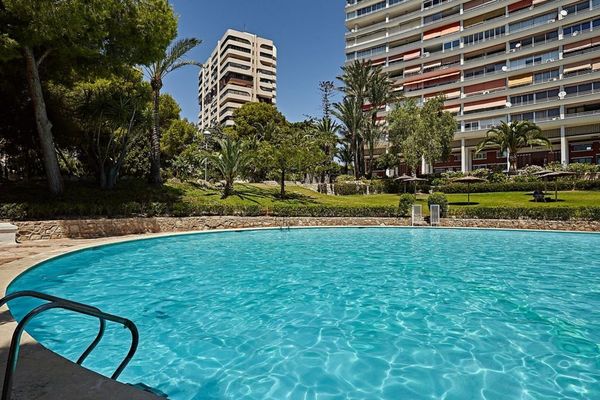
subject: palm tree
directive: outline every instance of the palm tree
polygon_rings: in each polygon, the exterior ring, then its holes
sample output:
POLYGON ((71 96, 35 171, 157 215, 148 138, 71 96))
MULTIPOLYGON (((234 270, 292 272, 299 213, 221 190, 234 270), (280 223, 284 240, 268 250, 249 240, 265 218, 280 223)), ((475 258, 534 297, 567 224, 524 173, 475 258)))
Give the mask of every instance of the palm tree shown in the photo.
POLYGON ((502 121, 501 123, 488 131, 486 137, 478 145, 476 151, 477 153, 481 151, 486 147, 490 145, 500 147, 500 151, 507 154, 507 172, 511 173, 515 173, 517 168, 517 154, 520 149, 529 146, 544 146, 551 147, 551 142, 543 135, 542 131, 535 123, 528 121, 513 121, 509 123, 502 121))
POLYGON ((357 101, 356 97, 350 96, 345 96, 341 103, 334 104, 334 114, 341 122, 344 126, 350 139, 350 152, 352 153, 354 165, 354 174, 356 179, 360 179, 360 164, 359 151, 361 131, 365 124, 365 116, 362 110, 361 104, 357 101))
MULTIPOLYGON (((355 99, 360 110, 364 112, 365 103, 368 97, 369 88, 379 70, 373 67, 371 61, 365 60, 358 60, 341 68, 343 74, 337 78, 344 84, 341 89, 346 96, 355 99)), ((353 150, 356 154, 357 161, 355 163, 355 174, 358 178, 364 174, 365 165, 364 160, 364 148, 362 132, 357 132, 353 150)), ((364 123, 362 128, 367 128, 364 123)))
POLYGON ((373 67, 373 73, 371 77, 366 95, 370 106, 370 123, 365 132, 365 138, 367 143, 369 154, 369 159, 367 175, 370 179, 372 176, 373 168, 374 148, 375 142, 379 140, 383 134, 383 128, 378 122, 377 115, 380 109, 398 100, 398 96, 393 91, 393 87, 392 83, 388 78, 387 74, 382 73, 381 67, 373 67))
POLYGON ((338 146, 336 155, 339 160, 343 165, 342 171, 346 176, 349 172, 349 166, 352 162, 352 153, 350 149, 350 145, 348 141, 342 141, 339 148, 338 146))
POLYGON ((375 72, 371 62, 363 60, 362 61, 356 60, 355 62, 342 67, 343 74, 336 79, 340 80, 343 84, 342 90, 346 96, 348 96, 356 98, 362 107, 367 96, 368 89, 373 78, 375 72))
POLYGON ((162 183, 160 172, 161 165, 160 154, 160 139, 161 135, 160 130, 159 107, 160 92, 163 85, 163 79, 171 72, 185 66, 190 65, 202 66, 197 61, 182 59, 188 52, 201 43, 200 40, 193 38, 187 38, 179 40, 171 45, 162 58, 151 64, 144 67, 144 71, 146 76, 150 81, 153 92, 153 128, 150 135, 151 149, 150 153, 151 169, 149 177, 150 183, 157 185, 162 183))
POLYGON ((243 170, 248 164, 250 159, 249 154, 246 150, 242 142, 238 140, 234 140, 226 136, 224 139, 218 139, 219 151, 209 157, 212 162, 222 176, 225 181, 225 185, 222 197, 223 199, 229 196, 233 191, 233 184, 235 179, 243 170))
MULTIPOLYGON (((315 127, 319 144, 325 156, 325 163, 330 164, 334 155, 334 150, 338 141, 338 133, 340 129, 340 126, 328 116, 325 116, 317 122, 315 127)), ((321 183, 326 183, 328 174, 325 167, 321 173, 321 183)))

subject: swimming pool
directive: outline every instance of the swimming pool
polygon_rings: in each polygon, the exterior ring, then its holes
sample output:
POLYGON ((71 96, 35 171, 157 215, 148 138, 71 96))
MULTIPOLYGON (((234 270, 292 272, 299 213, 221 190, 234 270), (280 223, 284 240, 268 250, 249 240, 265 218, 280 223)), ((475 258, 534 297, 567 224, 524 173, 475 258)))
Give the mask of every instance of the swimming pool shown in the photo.
MULTIPOLYGON (((50 260, 16 278, 8 292, 31 289, 94 305, 105 311, 132 319, 139 327, 141 340, 137 354, 118 380, 130 383, 143 383, 178 399, 585 399, 600 398, 600 234, 447 229, 337 228, 226 232, 156 238, 89 249, 50 260)), ((97 325, 95 320, 52 310, 31 323, 27 331, 47 348, 75 360, 95 336, 97 325)), ((103 341, 86 362, 85 366, 109 376, 129 347, 129 334, 121 328, 110 326, 103 341)), ((37 303, 22 299, 11 302, 11 311, 19 319, 37 303)))

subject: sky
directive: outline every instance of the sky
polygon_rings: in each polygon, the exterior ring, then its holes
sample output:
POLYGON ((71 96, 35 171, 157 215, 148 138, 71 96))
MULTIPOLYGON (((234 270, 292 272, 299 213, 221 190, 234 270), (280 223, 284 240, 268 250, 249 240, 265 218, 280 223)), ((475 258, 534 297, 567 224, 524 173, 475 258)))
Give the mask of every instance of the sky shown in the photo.
MULTIPOLYGON (((195 37, 202 40, 202 44, 190 52, 189 58, 204 63, 226 30, 230 28, 249 32, 273 40, 277 48, 277 107, 291 122, 304 120, 306 115, 319 117, 321 113, 321 98, 318 86, 320 81, 335 80, 344 61, 344 10, 345 0, 170 0, 179 19, 179 37, 195 37)), ((163 92, 171 94, 182 107, 182 116, 196 123, 199 109, 197 97, 198 87, 198 68, 186 67, 173 72, 165 79, 163 92)))

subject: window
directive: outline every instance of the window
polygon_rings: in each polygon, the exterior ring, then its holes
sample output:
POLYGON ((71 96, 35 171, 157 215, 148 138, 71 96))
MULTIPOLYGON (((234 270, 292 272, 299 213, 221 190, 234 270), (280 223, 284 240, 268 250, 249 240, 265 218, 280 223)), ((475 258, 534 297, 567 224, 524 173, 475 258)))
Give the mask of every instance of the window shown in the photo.
POLYGON ((477 130, 479 129, 479 121, 470 121, 472 122, 467 121, 466 123, 465 121, 465 129, 466 131, 477 130))
POLYGON ((474 153, 473 158, 473 160, 486 160, 487 158, 487 152, 480 152, 478 153, 474 153))
POLYGON ((587 164, 592 164, 593 162, 593 157, 575 157, 577 158, 572 158, 571 161, 572 163, 587 164))
POLYGON ((464 44, 467 46, 473 45, 484 41, 491 40, 503 36, 505 33, 505 26, 500 27, 480 32, 463 37, 464 44))
POLYGON ((511 33, 527 29, 554 21, 556 21, 557 17, 557 12, 552 12, 547 14, 546 14, 529 19, 521 21, 516 22, 509 25, 509 31, 511 33))
POLYGON ((510 66, 511 70, 515 70, 531 66, 553 61, 558 60, 558 51, 554 50, 546 53, 533 55, 525 57, 519 59, 515 59, 510 61, 510 66))
POLYGON ((502 71, 502 68, 506 65, 503 63, 495 63, 497 64, 492 64, 481 67, 467 71, 465 71, 464 76, 465 79, 478 77, 479 76, 483 76, 491 74, 502 71))
POLYGON ((565 91, 567 94, 567 96, 576 96, 583 95, 600 91, 600 80, 595 82, 590 82, 584 83, 577 85, 569 86, 565 87, 565 91))
POLYGON ((558 39, 558 30, 553 31, 531 37, 526 38, 510 42, 510 49, 515 51, 520 48, 524 48, 534 46, 536 46, 553 41, 558 39))
POLYGON ((365 58, 373 56, 378 54, 385 53, 387 49, 386 45, 381 45, 383 46, 379 46, 372 48, 363 50, 356 53, 356 57, 360 59, 361 58, 365 58))
POLYGON ((523 105, 530 104, 534 103, 535 97, 534 93, 529 93, 531 94, 526 94, 514 96, 511 96, 511 98, 510 102, 511 102, 513 106, 518 106, 523 105))
POLYGON ((459 41, 458 39, 451 42, 447 42, 443 44, 443 50, 445 51, 449 51, 454 49, 459 48, 460 44, 460 39, 459 41))
POLYGON ((568 6, 563 8, 568 14, 572 14, 585 10, 589 9, 590 5, 588 0, 582 2, 568 6))
POLYGON ((534 74, 533 82, 535 84, 558 80, 559 74, 559 69, 554 69, 556 70, 552 70, 541 72, 534 74))
POLYGON ((575 24, 564 28, 563 31, 564 36, 570 36, 568 35, 575 36, 584 31, 589 31, 591 25, 590 21, 575 24))
POLYGON ((576 144, 572 145, 572 150, 573 152, 588 151, 592 151, 593 149, 592 144, 590 143, 587 143, 583 144, 576 144))

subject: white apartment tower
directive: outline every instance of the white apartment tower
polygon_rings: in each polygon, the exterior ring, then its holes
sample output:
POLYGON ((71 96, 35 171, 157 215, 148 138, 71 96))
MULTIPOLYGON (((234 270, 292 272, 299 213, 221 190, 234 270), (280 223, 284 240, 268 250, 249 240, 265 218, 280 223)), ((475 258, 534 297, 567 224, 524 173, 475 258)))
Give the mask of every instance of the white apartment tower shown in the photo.
POLYGON ((398 92, 422 102, 439 94, 446 95, 445 109, 455 114, 458 124, 451 158, 433 166, 434 170, 468 170, 506 164, 506 156, 492 149, 476 154, 474 148, 490 128, 501 121, 530 120, 539 125, 553 144, 553 148, 527 148, 518 154, 518 166, 541 165, 552 161, 566 163, 600 163, 600 0, 346 0, 346 62, 365 59, 382 66, 394 82, 398 92))
POLYGON ((271 40, 265 39, 249 33, 229 29, 218 43, 208 60, 204 63, 199 75, 199 128, 203 131, 209 128, 223 125, 228 126, 233 125, 233 112, 244 104, 250 102, 276 103, 276 48, 271 40))

